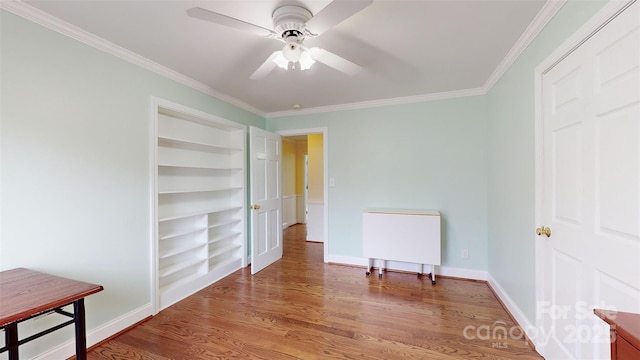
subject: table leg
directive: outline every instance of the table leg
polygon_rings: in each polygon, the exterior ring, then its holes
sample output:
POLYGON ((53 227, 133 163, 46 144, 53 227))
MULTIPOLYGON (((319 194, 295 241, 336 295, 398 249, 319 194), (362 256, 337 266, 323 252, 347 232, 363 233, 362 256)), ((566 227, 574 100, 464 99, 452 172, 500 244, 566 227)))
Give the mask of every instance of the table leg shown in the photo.
POLYGON ((86 360, 87 356, 86 351, 86 333, 85 316, 84 299, 82 298, 73 302, 74 310, 75 333, 76 343, 76 360, 86 360))
POLYGON ((18 339, 18 332, 17 323, 13 323, 8 325, 4 328, 5 334, 5 344, 8 350, 9 360, 19 360, 18 339))

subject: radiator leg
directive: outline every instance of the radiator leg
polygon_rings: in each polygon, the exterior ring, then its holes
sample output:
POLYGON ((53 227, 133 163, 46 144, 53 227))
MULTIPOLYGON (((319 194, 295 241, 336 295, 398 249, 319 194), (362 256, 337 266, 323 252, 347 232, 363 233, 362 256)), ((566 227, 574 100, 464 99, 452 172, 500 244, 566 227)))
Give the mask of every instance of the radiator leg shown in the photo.
POLYGON ((431 278, 432 282, 432 285, 435 285, 436 283, 436 278, 435 265, 432 265, 432 274, 431 278))
POLYGON ((418 272, 417 274, 418 278, 422 277, 423 273, 423 264, 418 264, 418 272))
POLYGON ((373 266, 372 265, 372 259, 370 258, 368 258, 368 262, 367 267, 366 276, 369 276, 371 274, 373 266))
POLYGON ((382 278, 384 272, 385 260, 381 259, 379 259, 379 278, 382 278))

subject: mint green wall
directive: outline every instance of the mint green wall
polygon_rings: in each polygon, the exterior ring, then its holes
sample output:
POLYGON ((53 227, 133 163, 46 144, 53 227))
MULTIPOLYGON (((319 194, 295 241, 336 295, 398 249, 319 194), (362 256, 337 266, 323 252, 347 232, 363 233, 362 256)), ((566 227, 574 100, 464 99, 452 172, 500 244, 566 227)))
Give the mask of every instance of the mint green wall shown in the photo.
POLYGON ((486 106, 482 96, 456 99, 300 116, 267 119, 267 128, 272 131, 291 129, 328 127, 329 177, 335 178, 336 186, 329 189, 329 254, 354 257, 362 257, 361 226, 362 210, 370 207, 421 209, 436 209, 443 213, 443 265, 449 267, 487 270, 487 164, 486 157, 487 139, 486 106), (460 257, 462 247, 469 249, 470 258, 465 260, 460 257))
POLYGON ((489 111, 489 146, 488 150, 489 168, 489 206, 488 271, 506 291, 531 322, 535 324, 535 245, 536 237, 534 233, 536 227, 543 224, 535 224, 535 203, 534 100, 534 69, 607 2, 605 1, 569 1, 503 76, 487 96, 489 111))
MULTIPOLYGON (((534 208, 533 69, 603 5, 603 1, 570 1, 487 95, 481 96, 266 120, 248 112, 89 47, 0 10, 0 107, 0 198, 1 202, 0 269, 24 266, 103 284, 106 290, 87 299, 89 330, 150 302, 150 231, 149 96, 156 96, 249 125, 276 130, 328 127, 329 176, 336 179, 336 187, 329 189, 330 254, 361 257, 361 211, 368 207, 424 208, 441 210, 443 217, 443 266, 489 271, 530 320, 535 320, 534 247, 534 208), (461 248, 469 248, 470 260, 460 258, 461 248)), ((25 357, 41 352, 72 336, 69 330, 59 335, 52 334, 28 347, 25 357)))
MULTIPOLYGON (((26 267, 101 284, 106 290, 87 299, 87 326, 91 329, 150 303, 150 142, 149 96, 153 95, 245 124, 265 128, 263 118, 172 81, 1 10, 1 117, 1 192, 0 269, 26 267)), ((21 353, 26 359, 72 337, 72 328, 50 335, 24 347, 21 353)))

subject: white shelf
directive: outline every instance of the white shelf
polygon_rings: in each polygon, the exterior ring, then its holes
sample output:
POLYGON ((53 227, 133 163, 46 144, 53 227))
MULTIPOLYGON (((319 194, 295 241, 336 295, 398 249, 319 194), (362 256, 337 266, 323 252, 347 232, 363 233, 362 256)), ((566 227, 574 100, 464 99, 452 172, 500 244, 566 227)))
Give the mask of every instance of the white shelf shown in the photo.
POLYGON ((194 244, 189 244, 178 247, 162 252, 161 251, 159 255, 160 260, 166 259, 176 255, 181 254, 188 251, 193 250, 204 247, 207 245, 202 243, 201 243, 198 243, 194 244))
POLYGON ((165 277, 192 266, 205 262, 207 258, 192 258, 190 260, 171 265, 165 267, 161 267, 160 272, 160 278, 165 277))
POLYGON ((213 209, 208 209, 200 210, 188 213, 181 214, 177 214, 163 217, 158 220, 159 222, 163 222, 178 219, 185 218, 202 215, 213 213, 217 213, 226 211, 230 211, 242 209, 242 206, 231 206, 227 207, 213 209))
MULTIPOLYGON (((224 130, 231 132, 238 131, 242 131, 246 127, 237 123, 232 122, 228 120, 220 118, 212 119, 203 119, 203 117, 199 115, 190 114, 185 111, 178 110, 176 109, 160 108, 158 113, 172 117, 181 119, 200 124, 205 126, 219 129, 224 130)), ((194 111, 191 109, 182 109, 187 111, 192 112, 194 111)), ((206 114, 207 118, 211 115, 206 114)), ((174 106, 177 108, 183 106, 174 106)))
POLYGON ((209 259, 211 259, 218 256, 223 254, 226 253, 237 250, 237 249, 241 248, 241 245, 237 244, 233 244, 226 246, 219 249, 216 249, 213 253, 209 255, 209 259))
POLYGON ((215 238, 208 241, 209 245, 210 244, 224 240, 230 238, 237 236, 243 233, 239 232, 234 232, 232 233, 228 233, 221 235, 220 235, 215 238))
POLYGON ((158 146, 172 147, 185 149, 190 150, 210 152, 228 153, 239 152, 243 150, 241 148, 231 147, 203 143, 187 140, 168 137, 158 136, 158 146))
POLYGON ((158 167, 168 167, 178 169, 198 169, 207 170, 222 171, 226 171, 230 172, 243 170, 242 168, 234 167, 226 167, 204 166, 195 165, 181 164, 174 164, 162 163, 158 163, 158 167))
POLYGON ((229 225, 237 223, 241 221, 241 219, 232 219, 232 220, 214 224, 208 226, 209 229, 214 229, 218 227, 223 227, 221 226, 229 225))
POLYGON ((197 227, 199 228, 194 228, 186 230, 180 231, 172 232, 163 236, 159 237, 159 240, 165 240, 173 238, 180 236, 196 233, 207 229, 207 227, 197 227))
POLYGON ((235 261, 237 261, 241 259, 238 257, 232 257, 228 259, 223 261, 218 262, 210 263, 209 268, 210 271, 214 271, 213 270, 224 266, 235 261))
POLYGON ((192 193, 205 192, 213 192, 228 191, 241 190, 244 188, 242 187, 234 187, 228 186, 230 187, 216 187, 196 189, 173 190, 169 190, 159 191, 158 193, 159 195, 176 194, 192 193))
POLYGON ((187 284, 193 281, 202 277, 202 273, 195 273, 188 276, 184 277, 177 281, 172 282, 169 284, 164 285, 159 288, 159 289, 161 293, 165 293, 182 285, 187 284))

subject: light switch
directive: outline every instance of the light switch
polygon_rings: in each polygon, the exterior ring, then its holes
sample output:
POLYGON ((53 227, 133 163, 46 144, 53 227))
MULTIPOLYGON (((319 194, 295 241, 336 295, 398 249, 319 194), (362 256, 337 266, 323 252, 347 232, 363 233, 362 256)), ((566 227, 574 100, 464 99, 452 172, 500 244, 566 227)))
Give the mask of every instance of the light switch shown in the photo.
POLYGON ((329 178, 329 187, 335 187, 335 178, 329 178))

